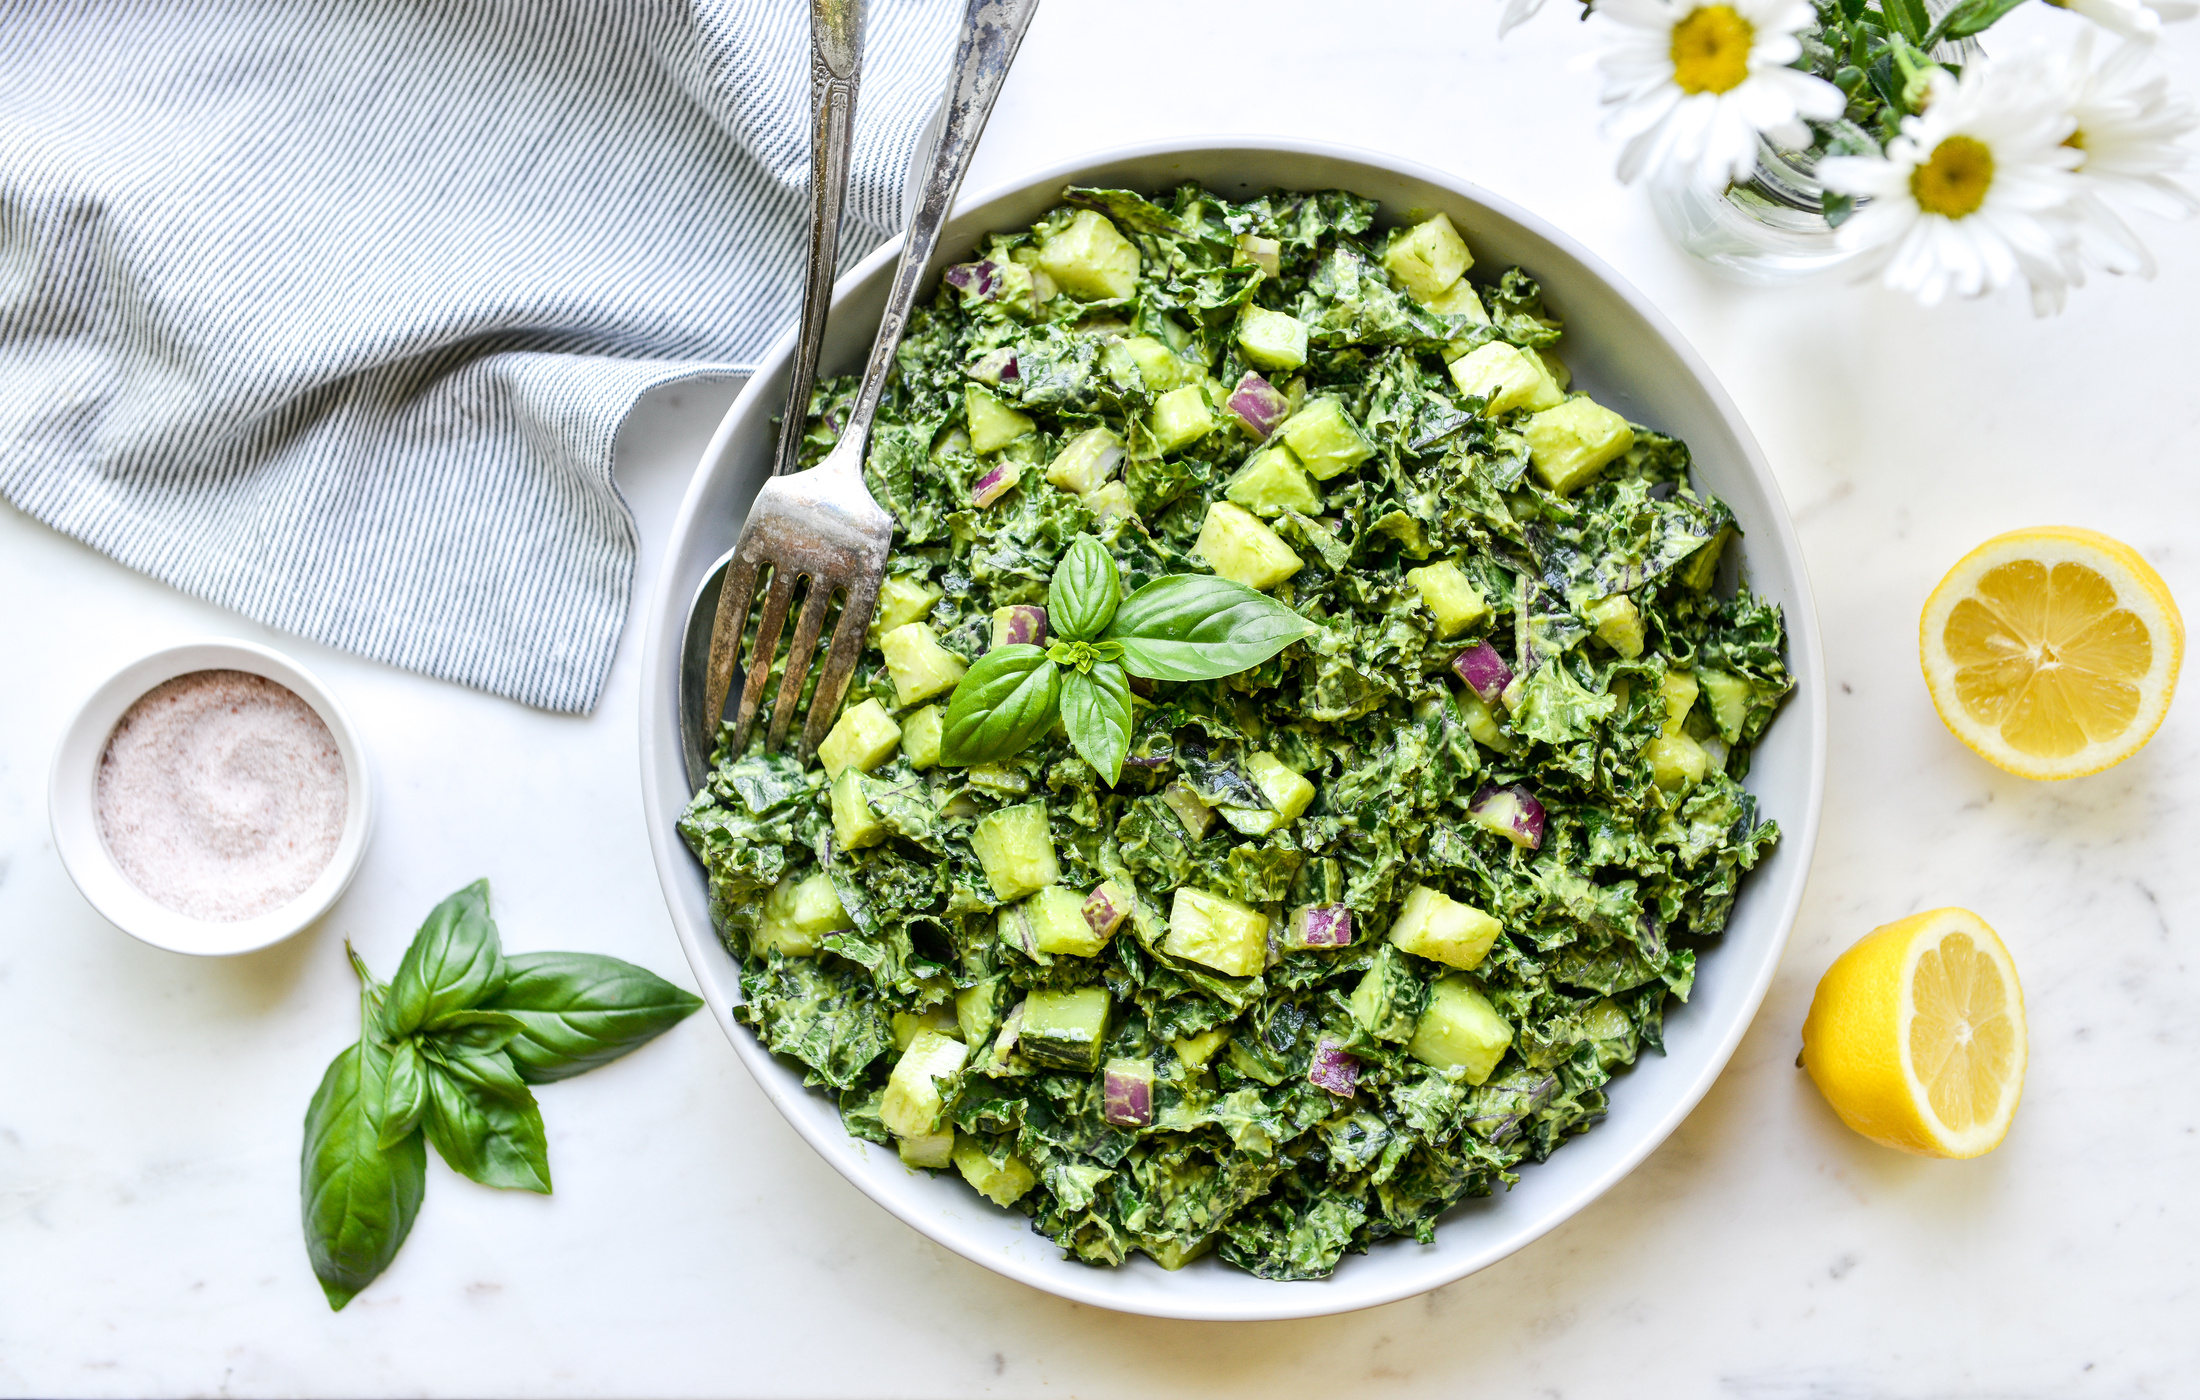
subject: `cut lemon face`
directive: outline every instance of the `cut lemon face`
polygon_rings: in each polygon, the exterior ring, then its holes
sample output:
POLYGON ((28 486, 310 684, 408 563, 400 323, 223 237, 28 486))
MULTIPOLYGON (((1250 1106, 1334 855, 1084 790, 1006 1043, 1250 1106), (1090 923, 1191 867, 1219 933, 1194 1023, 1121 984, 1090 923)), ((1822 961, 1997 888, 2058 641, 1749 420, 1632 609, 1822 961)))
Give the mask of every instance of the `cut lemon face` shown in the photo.
POLYGON ((2022 989, 2010 954, 1992 929, 1970 910, 1945 908, 1916 915, 1873 931, 1834 962, 1819 984, 1804 1027, 1802 1064, 1845 1124, 1882 1145, 1936 1157, 1965 1158, 1983 1155, 2003 1141, 2020 1099, 2028 1055, 2022 989))
POLYGON ((2066 526, 2013 531, 1990 540, 1962 559, 1931 593, 1921 617, 1920 650, 1924 677, 1943 722, 1969 747, 2004 770, 2033 779, 2061 779, 2095 773, 2132 755, 2150 739, 2168 711, 2182 661, 2183 627, 2175 602, 2160 576, 2130 547, 2097 532, 2066 526))

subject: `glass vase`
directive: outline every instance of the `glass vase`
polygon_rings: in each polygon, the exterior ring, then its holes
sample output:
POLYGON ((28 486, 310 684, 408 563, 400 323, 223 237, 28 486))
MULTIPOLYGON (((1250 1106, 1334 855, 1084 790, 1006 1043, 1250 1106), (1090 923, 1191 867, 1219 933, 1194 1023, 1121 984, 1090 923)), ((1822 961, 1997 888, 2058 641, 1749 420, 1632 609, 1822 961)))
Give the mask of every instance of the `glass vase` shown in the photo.
POLYGON ((1814 152, 1785 152, 1760 139, 1757 166, 1750 179, 1716 194, 1684 180, 1653 184, 1648 194, 1660 225, 1677 246, 1727 277, 1758 285, 1792 284, 1831 273, 1852 261, 1855 254, 1839 247, 1835 228, 1824 217, 1814 152))

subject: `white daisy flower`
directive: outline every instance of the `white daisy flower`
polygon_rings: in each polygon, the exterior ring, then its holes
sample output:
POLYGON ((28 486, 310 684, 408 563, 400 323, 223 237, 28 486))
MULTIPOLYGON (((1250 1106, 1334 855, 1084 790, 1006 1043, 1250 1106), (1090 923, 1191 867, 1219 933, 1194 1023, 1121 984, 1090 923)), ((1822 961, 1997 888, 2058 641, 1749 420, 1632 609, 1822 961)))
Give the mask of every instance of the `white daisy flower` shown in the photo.
POLYGON ((1596 0, 1594 12, 1610 23, 1610 44, 1598 59, 1606 78, 1601 100, 1615 109, 1609 127, 1625 139, 1617 169, 1620 180, 1631 183, 1638 175, 1689 179, 1713 190, 1749 178, 1756 165, 1760 134, 1787 148, 1801 148, 1810 140, 1803 118, 1830 120, 1844 111, 1845 99, 1831 83, 1787 66, 1801 54, 1797 33, 1816 22, 1808 0, 1596 0))
POLYGON ((1546 0, 1508 0, 1499 23, 1498 35, 1502 38, 1540 11, 1546 0))
POLYGON ((2200 5, 2190 0, 2049 0, 2050 4, 2070 10, 2128 39, 2151 40, 2158 34, 2162 22, 2190 19, 2200 11, 2200 5))
POLYGON ((1906 117, 1883 157, 1830 157, 1818 169, 1826 187, 1868 200, 1839 229, 1843 245, 1875 256, 1884 284, 1931 307, 1949 295, 1974 296, 1998 290, 2021 278, 2030 284, 2036 311, 2057 308, 2073 275, 2074 222, 2070 210, 2080 152, 2063 144, 2075 125, 2056 87, 2021 65, 1984 61, 1967 64, 1960 82, 1942 70, 1932 70, 1930 97, 1922 115, 1906 117))
POLYGON ((2109 272, 2154 276, 2155 258, 2113 206, 2120 203, 2168 218, 2185 218, 2200 211, 2200 200, 2171 174, 2187 165, 2188 153, 2178 142, 2197 125, 2193 107, 2162 73, 2145 71, 2149 47, 2126 41, 2096 63, 2091 32, 2083 34, 2064 60, 2067 106, 2076 127, 2064 144, 2080 153, 2073 207, 2078 227, 2079 251, 2085 262, 2109 272))

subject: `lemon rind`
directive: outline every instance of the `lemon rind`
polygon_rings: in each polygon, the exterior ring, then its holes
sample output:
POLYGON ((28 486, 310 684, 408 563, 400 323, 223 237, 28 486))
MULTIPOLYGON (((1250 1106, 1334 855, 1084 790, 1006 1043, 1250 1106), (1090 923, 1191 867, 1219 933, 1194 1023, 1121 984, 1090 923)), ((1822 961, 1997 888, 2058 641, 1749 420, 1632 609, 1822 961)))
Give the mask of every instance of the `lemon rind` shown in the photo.
POLYGON ((1958 907, 1934 911, 1930 921, 1912 933, 1899 976, 1896 1027, 1898 1062, 1921 1126, 1934 1140, 1939 1155, 1957 1159, 1976 1158, 1994 1149, 2006 1138, 2021 1099, 2028 1062, 2028 1034, 2022 986, 2013 960, 1995 931, 1976 914, 1958 907), (2004 1081, 2001 1101, 1994 1116, 1967 1130, 1957 1130, 1944 1123, 1933 1108, 1929 1091, 1916 1072, 1910 1045, 1910 1030, 1915 1017, 1915 976, 1918 963, 1927 951, 1937 950, 1949 933, 1964 933, 1995 962, 2011 992, 2010 1012, 2016 1024, 2014 1061, 2004 1081))

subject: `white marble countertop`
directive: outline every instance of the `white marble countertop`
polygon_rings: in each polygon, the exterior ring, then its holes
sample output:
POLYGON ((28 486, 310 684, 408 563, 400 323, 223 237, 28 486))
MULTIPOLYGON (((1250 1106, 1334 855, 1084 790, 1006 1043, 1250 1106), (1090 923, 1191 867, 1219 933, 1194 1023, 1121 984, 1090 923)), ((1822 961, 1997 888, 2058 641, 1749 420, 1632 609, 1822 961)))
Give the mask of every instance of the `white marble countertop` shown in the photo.
MULTIPOLYGON (((1957 745, 1932 713, 1915 662, 1916 613, 1929 587, 1962 552, 1998 530, 2045 521, 2093 525, 2140 547, 2188 603, 2200 603, 2200 477, 2192 470, 2200 228, 2150 224, 2162 277, 2083 289, 2062 318, 2038 322, 2015 300, 1923 312, 1869 288, 1749 292, 1715 280, 1663 242, 1640 195, 1612 182, 1578 28, 1555 11, 1498 45, 1494 3, 1373 5, 1349 20, 1318 0, 1241 7, 1152 0, 1054 0, 1041 12, 972 178, 972 190, 1085 148, 1186 132, 1303 132, 1453 168, 1571 229, 1663 305, 1740 402, 1782 480, 1814 572, 1832 681, 1832 758, 1824 830, 1803 915, 1766 1005, 1723 1079, 1680 1131, 1623 1184, 1555 1233, 1493 1268, 1422 1298, 1330 1320, 1237 1326, 1152 1322, 1060 1303, 956 1258, 899 1224, 823 1166, 775 1114, 706 1016, 613 1067, 543 1092, 557 1195, 490 1192, 432 1163, 426 1205, 396 1265, 341 1315, 326 1310, 301 1249, 296 1188, 301 1114, 325 1063, 357 1030, 346 937, 384 970, 441 895, 487 875, 508 948, 610 951, 690 986, 650 865, 637 789, 634 638, 595 716, 559 719, 281 637, 150 583, 0 506, 0 1158, 0 1391, 12 1394, 980 1396, 2129 1396, 2189 1393, 2200 1373, 2197 968, 2185 944, 2200 913, 2200 719, 2187 699, 2141 756, 2099 777, 2051 787, 2002 776, 1957 745), (67 882, 45 825, 46 762, 74 703, 109 671, 144 651, 208 632, 267 639, 321 673, 358 716, 385 799, 363 875, 326 920, 280 948, 233 961, 191 960, 141 946, 101 920, 67 882), (1951 902, 1979 909, 2008 940, 2028 985, 2032 1059, 2025 1103, 2003 1148, 1970 1164, 1913 1160, 1845 1131, 1792 1063, 1810 990, 1833 955, 1880 922, 1951 902)), ((732 388, 694 385, 650 401, 621 438, 624 478, 644 542, 640 595, 690 467, 732 388)), ((2171 31, 2172 56, 2200 54, 2200 25, 2171 31)))

